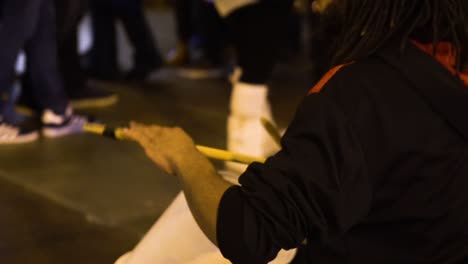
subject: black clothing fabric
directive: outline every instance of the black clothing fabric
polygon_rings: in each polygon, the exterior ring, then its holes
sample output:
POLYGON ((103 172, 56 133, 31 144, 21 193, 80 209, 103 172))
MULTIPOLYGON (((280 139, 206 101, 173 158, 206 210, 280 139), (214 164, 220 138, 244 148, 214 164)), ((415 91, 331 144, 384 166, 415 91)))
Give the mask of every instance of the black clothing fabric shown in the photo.
POLYGON ((241 187, 232 187, 223 196, 218 213, 218 243, 223 254, 234 263, 266 263, 274 258, 280 248, 287 249, 298 247, 307 239, 307 263, 356 263, 403 264, 426 263, 468 263, 468 142, 468 123, 465 118, 468 111, 468 90, 460 79, 427 54, 409 44, 403 53, 399 44, 384 48, 376 55, 344 67, 327 82, 321 92, 308 95, 300 106, 282 141, 282 150, 262 164, 252 164, 240 178, 241 187))
POLYGON ((248 5, 233 12, 227 17, 227 21, 232 37, 232 42, 236 51, 237 62, 242 71, 241 81, 254 84, 265 84, 271 75, 275 64, 279 57, 281 48, 284 44, 288 30, 288 24, 291 14, 293 0, 284 0, 277 3, 264 1, 259 3, 248 5))

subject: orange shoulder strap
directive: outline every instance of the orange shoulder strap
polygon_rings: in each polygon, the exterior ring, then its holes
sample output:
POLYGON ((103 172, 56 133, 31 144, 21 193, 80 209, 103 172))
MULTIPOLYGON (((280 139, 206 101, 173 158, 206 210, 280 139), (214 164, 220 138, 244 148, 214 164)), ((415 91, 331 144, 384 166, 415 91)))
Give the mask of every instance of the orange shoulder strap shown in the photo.
POLYGON ((319 93, 324 87, 333 77, 339 70, 345 66, 346 66, 352 63, 347 63, 349 64, 343 64, 336 66, 327 72, 314 87, 310 90, 308 94, 319 93))

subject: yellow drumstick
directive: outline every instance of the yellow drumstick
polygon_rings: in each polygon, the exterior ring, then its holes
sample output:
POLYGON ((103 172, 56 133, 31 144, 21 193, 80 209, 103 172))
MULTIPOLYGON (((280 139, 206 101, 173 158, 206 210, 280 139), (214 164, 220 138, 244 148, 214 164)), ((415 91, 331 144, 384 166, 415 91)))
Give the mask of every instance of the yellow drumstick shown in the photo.
POLYGON ((262 125, 265 130, 267 131, 270 136, 279 147, 281 147, 281 136, 277 127, 270 121, 265 118, 262 117, 261 120, 262 125))
POLYGON ((264 163, 266 159, 265 158, 255 157, 250 156, 237 153, 230 152, 225 150, 217 149, 204 146, 196 145, 197 149, 202 153, 208 157, 214 159, 226 161, 231 161, 245 164, 249 164, 255 162, 264 163))
MULTIPOLYGON (((224 150, 203 146, 196 145, 197 149, 202 153, 209 158, 225 161, 231 161, 245 164, 249 164, 254 162, 258 162, 262 163, 266 162, 264 158, 254 157, 249 156, 231 152, 224 150)), ((129 140, 121 128, 113 129, 101 124, 84 124, 83 130, 86 132, 97 134, 107 137, 119 140, 129 140)))

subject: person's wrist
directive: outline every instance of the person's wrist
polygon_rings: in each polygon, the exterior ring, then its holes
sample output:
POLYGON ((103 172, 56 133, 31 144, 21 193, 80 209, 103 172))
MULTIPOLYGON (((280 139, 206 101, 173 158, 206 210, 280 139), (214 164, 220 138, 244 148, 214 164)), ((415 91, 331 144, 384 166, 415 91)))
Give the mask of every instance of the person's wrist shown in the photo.
POLYGON ((208 158, 200 152, 195 147, 184 151, 180 152, 180 155, 174 156, 170 163, 173 165, 173 170, 176 175, 183 177, 190 177, 193 173, 192 172, 199 170, 206 170, 206 168, 212 166, 208 158))

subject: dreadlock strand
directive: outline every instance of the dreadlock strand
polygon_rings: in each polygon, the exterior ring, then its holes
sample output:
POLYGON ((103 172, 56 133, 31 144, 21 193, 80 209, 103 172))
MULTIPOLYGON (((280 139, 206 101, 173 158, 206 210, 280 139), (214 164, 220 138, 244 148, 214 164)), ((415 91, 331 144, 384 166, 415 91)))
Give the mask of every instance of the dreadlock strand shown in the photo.
POLYGON ((459 71, 467 65, 468 55, 466 48, 468 44, 468 5, 467 0, 350 0, 345 0, 344 5, 344 27, 334 46, 335 48, 334 65, 356 60, 372 55, 390 39, 400 41, 403 50, 408 40, 416 36, 418 32, 423 32, 434 44, 435 52, 440 41, 450 41, 457 52, 457 67, 459 71))

